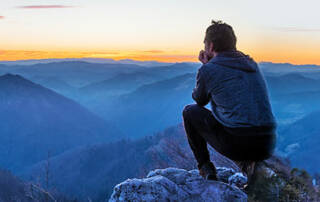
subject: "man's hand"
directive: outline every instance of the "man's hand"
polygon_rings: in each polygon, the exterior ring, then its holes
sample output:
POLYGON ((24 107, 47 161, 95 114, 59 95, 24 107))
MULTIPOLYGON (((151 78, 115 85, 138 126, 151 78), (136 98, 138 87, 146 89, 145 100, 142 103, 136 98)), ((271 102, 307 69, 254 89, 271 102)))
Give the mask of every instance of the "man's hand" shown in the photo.
POLYGON ((204 50, 201 50, 199 54, 199 55, 198 59, 204 64, 209 63, 207 62, 211 59, 208 55, 204 50))

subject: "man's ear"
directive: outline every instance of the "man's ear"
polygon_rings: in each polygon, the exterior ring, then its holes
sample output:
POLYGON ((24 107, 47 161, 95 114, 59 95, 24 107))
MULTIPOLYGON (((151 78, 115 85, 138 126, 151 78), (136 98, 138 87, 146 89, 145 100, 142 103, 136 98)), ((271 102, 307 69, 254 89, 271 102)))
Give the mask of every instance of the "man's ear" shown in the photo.
POLYGON ((213 42, 210 42, 209 47, 210 52, 214 52, 214 46, 213 42))

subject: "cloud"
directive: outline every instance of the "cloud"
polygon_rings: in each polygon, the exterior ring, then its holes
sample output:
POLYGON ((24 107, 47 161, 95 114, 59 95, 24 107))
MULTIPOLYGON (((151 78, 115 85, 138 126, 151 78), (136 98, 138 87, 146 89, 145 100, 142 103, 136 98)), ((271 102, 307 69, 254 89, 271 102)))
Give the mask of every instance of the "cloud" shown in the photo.
POLYGON ((16 8, 25 9, 51 9, 66 8, 73 8, 74 6, 58 5, 30 5, 28 6, 19 6, 16 8))
POLYGON ((4 16, 0 16, 0 20, 6 18, 4 16))
POLYGON ((142 52, 151 53, 164 53, 164 51, 160 50, 147 50, 142 52))
POLYGON ((288 32, 320 32, 320 28, 315 28, 309 29, 309 28, 293 27, 274 27, 276 28, 272 28, 277 31, 288 32))

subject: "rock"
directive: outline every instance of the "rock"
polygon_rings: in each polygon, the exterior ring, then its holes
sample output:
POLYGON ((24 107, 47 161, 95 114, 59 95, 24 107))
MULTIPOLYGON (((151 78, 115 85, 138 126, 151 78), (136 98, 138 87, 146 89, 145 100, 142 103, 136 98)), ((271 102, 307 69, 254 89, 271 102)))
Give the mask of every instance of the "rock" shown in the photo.
POLYGON ((226 201, 241 202, 247 201, 247 197, 236 185, 243 183, 246 179, 242 174, 233 172, 227 168, 217 168, 218 176, 220 175, 223 180, 227 179, 230 184, 220 181, 204 180, 199 174, 198 169, 187 171, 187 170, 169 167, 165 169, 157 169, 149 172, 146 178, 140 179, 135 178, 126 180, 123 182, 115 186, 112 194, 108 202, 123 201, 184 201, 211 202, 226 201))
POLYGON ((234 169, 230 168, 222 167, 218 167, 216 168, 217 172, 217 177, 219 181, 224 181, 222 182, 228 183, 228 178, 232 175, 236 173, 234 169))
POLYGON ((228 183, 235 186, 240 187, 238 188, 244 187, 244 186, 247 182, 247 177, 246 177, 241 173, 236 173, 232 175, 228 178, 228 183))

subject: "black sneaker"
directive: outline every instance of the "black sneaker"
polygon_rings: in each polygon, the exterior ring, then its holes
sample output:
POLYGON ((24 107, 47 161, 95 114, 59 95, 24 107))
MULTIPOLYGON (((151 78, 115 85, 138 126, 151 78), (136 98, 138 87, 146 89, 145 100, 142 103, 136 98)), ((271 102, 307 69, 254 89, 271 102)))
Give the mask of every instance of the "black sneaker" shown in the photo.
POLYGON ((216 180, 217 182, 217 174, 216 169, 212 162, 209 161, 209 162, 204 163, 199 170, 199 173, 204 179, 209 180, 216 180))

